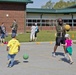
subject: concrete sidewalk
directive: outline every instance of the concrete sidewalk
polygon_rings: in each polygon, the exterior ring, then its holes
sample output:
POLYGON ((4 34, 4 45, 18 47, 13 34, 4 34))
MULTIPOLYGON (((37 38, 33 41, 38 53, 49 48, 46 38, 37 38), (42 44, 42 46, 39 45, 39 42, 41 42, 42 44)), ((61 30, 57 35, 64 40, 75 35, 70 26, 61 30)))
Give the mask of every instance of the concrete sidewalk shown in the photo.
POLYGON ((7 56, 6 45, 2 46, 0 46, 0 75, 76 75, 76 49, 75 51, 76 47, 76 44, 73 45, 73 54, 72 58, 73 58, 74 62, 71 66, 65 58, 64 59, 63 52, 64 54, 63 48, 62 46, 58 47, 57 52, 56 54, 58 55, 54 58, 53 56, 52 58, 52 53, 54 45, 54 43, 47 42, 43 43, 42 41, 42 43, 38 43, 34 42, 35 43, 30 42, 32 43, 22 43, 21 46, 21 50, 17 55, 15 59, 15 64, 12 68, 8 68, 7 65, 7 56), (28 60, 24 60, 23 58, 23 54, 25 53, 29 54, 29 58, 28 60))

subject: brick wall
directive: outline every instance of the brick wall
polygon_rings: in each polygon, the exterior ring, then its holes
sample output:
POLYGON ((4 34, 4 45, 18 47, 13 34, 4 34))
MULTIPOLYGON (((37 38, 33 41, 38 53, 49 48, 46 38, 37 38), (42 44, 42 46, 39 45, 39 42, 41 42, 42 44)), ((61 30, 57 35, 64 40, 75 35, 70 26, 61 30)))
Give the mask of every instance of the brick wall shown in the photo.
POLYGON ((12 25, 13 19, 16 19, 18 24, 18 32, 24 32, 24 28, 25 18, 25 13, 26 15, 25 11, 26 5, 25 4, 15 3, 0 3, 0 26, 3 21, 6 27, 7 32, 11 33, 11 29, 10 26, 12 25))

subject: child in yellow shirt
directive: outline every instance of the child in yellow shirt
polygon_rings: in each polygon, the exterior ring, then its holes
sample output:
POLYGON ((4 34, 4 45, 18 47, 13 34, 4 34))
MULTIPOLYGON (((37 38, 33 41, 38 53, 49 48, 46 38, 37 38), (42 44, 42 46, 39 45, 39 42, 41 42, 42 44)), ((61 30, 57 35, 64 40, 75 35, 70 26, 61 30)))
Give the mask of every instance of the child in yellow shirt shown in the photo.
POLYGON ((8 67, 12 67, 14 65, 13 62, 14 64, 14 59, 16 55, 20 50, 20 44, 18 40, 16 38, 16 34, 14 33, 12 33, 11 37, 13 38, 8 42, 7 47, 8 54, 8 58, 9 64, 8 62, 8 67))

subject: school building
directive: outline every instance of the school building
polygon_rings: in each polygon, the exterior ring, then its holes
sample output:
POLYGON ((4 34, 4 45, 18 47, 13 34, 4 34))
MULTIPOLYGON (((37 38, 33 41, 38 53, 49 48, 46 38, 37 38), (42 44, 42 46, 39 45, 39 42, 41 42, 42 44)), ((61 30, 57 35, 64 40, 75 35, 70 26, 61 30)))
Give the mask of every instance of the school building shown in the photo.
POLYGON ((36 22, 37 22, 40 29, 43 30, 47 30, 54 29, 55 25, 56 25, 57 21, 58 18, 62 18, 64 23, 69 24, 70 25, 72 30, 75 30, 76 28, 76 5, 75 5, 62 9, 55 9, 57 10, 53 9, 48 9, 34 8, 27 8, 26 12, 27 10, 26 23, 26 29, 30 29, 28 28, 35 23, 36 22))
POLYGON ((30 30, 30 28, 33 24, 37 23, 40 29, 43 30, 49 30, 54 29, 55 24, 56 26, 57 20, 58 18, 62 18, 64 22, 64 23, 69 24, 72 28, 74 31, 76 28, 76 5, 71 6, 63 9, 56 9, 58 10, 53 9, 49 9, 33 8, 26 8, 27 4, 32 3, 33 5, 33 1, 31 0, 0 0, 0 26, 3 21, 6 27, 7 31, 7 32, 11 33, 11 29, 10 26, 12 25, 13 19, 16 19, 18 24, 18 33, 23 33, 27 31, 25 30, 30 30))
POLYGON ((29 0, 0 0, 0 26, 3 21, 6 27, 7 32, 11 33, 11 27, 9 26, 11 26, 14 19, 16 19, 18 24, 18 32, 24 32, 25 28, 26 18, 26 5, 29 3, 33 3, 33 1, 29 0))

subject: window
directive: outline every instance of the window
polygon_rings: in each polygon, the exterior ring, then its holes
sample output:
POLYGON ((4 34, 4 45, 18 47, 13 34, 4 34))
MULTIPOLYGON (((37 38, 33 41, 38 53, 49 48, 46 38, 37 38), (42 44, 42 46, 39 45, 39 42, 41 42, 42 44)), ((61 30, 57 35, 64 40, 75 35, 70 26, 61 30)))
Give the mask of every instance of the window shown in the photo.
POLYGON ((32 24, 28 24, 28 26, 32 26, 32 24))
POLYGON ((36 20, 33 20, 33 22, 36 22, 36 20))
POLYGON ((46 26, 49 26, 49 20, 46 20, 46 26))
POLYGON ((37 20, 37 22, 40 22, 40 20, 37 20))
POLYGON ((40 19, 28 19, 26 20, 26 24, 27 26, 31 26, 36 23, 37 23, 38 26, 52 26, 56 25, 56 20, 43 19, 42 20, 40 19))
POLYGON ((32 22, 32 20, 28 20, 28 22, 32 22))
POLYGON ((74 18, 74 26, 76 26, 76 20, 74 18))

